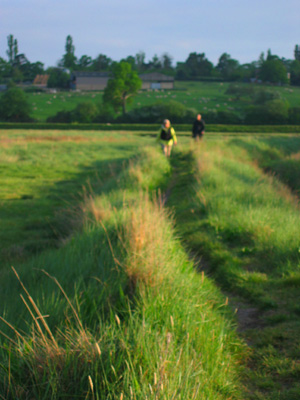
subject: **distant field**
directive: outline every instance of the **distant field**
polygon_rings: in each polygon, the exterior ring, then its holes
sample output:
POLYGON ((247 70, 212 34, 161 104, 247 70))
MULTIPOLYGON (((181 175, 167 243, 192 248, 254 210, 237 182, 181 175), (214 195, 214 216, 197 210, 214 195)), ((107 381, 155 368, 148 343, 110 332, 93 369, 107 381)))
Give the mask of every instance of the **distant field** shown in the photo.
MULTIPOLYGON (((175 100, 182 103, 188 107, 194 108, 200 111, 205 115, 205 112, 213 110, 224 110, 233 111, 238 113, 250 104, 242 100, 237 101, 231 96, 226 95, 225 92, 230 83, 208 82, 175 82, 175 90, 141 92, 135 97, 133 102, 127 109, 150 104, 157 101, 166 101, 175 100)), ((91 101, 100 104, 102 99, 103 92, 80 92, 76 93, 64 92, 59 92, 55 94, 36 93, 36 94, 31 93, 27 95, 30 103, 33 109, 33 118, 39 121, 45 121, 49 116, 53 116, 59 111, 65 110, 67 111, 75 108, 78 103, 85 101, 91 101)), ((299 106, 300 88, 292 87, 287 87, 267 86, 266 88, 280 92, 283 97, 288 100, 290 106, 299 106)), ((248 84, 239 84, 242 85, 250 85, 248 84)))

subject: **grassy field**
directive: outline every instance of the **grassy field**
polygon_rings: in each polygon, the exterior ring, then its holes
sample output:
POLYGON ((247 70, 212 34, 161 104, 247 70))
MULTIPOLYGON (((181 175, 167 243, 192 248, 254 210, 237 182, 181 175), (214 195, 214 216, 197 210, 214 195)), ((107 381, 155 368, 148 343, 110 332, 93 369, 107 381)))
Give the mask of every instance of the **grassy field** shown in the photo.
POLYGON ((300 139, 296 136, 209 136, 197 147, 183 136, 169 161, 164 158, 151 137, 118 132, 12 131, 8 133, 2 131, 0 161, 1 180, 1 249, 3 262, 0 271, 2 287, 0 298, 2 320, 0 330, 4 334, 0 354, 0 399, 56 399, 77 397, 84 399, 212 399, 291 400, 300 398, 299 309, 300 256, 299 249, 299 165, 300 139))
MULTIPOLYGON (((140 144, 137 138, 131 135, 125 135, 113 133, 79 132, 35 131, 29 131, 25 133, 21 131, 0 132, 0 174, 1 178, 0 197, 1 206, 0 211, 1 224, 0 237, 0 253, 2 259, 9 260, 15 257, 20 259, 50 246, 57 246, 60 240, 68 236, 72 227, 76 222, 76 215, 79 202, 92 190, 101 190, 102 185, 121 169, 126 160, 136 154, 140 144)), ((146 143, 154 140, 145 138, 146 143)))
POLYGON ((204 270, 217 281, 226 293, 230 293, 230 303, 233 309, 237 309, 240 334, 249 345, 251 353, 247 363, 248 369, 245 380, 246 392, 242 398, 253 399, 295 399, 300 397, 299 376, 299 329, 300 325, 299 302, 300 255, 299 250, 300 223, 298 199, 295 195, 299 190, 299 162, 300 140, 296 137, 270 137, 266 138, 248 138, 206 142, 196 151, 183 153, 172 162, 177 173, 173 191, 174 198, 170 197, 169 205, 174 208, 177 228, 187 249, 199 263, 199 268, 204 270))
MULTIPOLYGON (((128 106, 128 110, 139 106, 148 105, 158 101, 162 101, 166 102, 172 100, 177 101, 189 107, 201 111, 205 116, 205 112, 213 110, 226 110, 238 113, 243 110, 250 104, 243 99, 236 101, 233 97, 226 94, 225 93, 230 83, 206 82, 184 82, 176 81, 174 90, 164 91, 148 91, 140 92, 134 99, 133 103, 128 106)), ((53 116, 59 111, 65 110, 68 111, 74 109, 79 102, 90 101, 100 105, 103 92, 81 92, 75 93, 63 92, 59 92, 54 94, 38 93, 33 93, 27 94, 29 102, 33 109, 32 117, 39 121, 45 121, 49 116, 53 116)), ((294 87, 280 87, 260 86, 256 89, 263 88, 279 92, 282 97, 288 101, 291 107, 297 107, 299 103, 300 88, 294 87)), ((244 86, 250 84, 240 84, 244 86)))

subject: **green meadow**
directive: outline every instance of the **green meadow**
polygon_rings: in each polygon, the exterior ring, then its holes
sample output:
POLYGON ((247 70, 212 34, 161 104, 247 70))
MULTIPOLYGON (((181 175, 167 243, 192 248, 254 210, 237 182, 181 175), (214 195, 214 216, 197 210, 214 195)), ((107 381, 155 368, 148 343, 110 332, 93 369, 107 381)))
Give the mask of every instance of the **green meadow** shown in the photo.
POLYGON ((192 143, 189 137, 179 135, 179 144, 167 160, 151 135, 126 132, 66 131, 11 131, 0 132, 1 216, 0 241, 1 266, 0 377, 0 398, 7 399, 194 399, 287 400, 300 398, 299 307, 300 261, 299 171, 300 137, 295 135, 207 135, 201 144, 192 143))
MULTIPOLYGON (((141 106, 153 104, 158 101, 167 102, 174 100, 183 104, 187 107, 199 110, 204 116, 206 112, 215 110, 230 111, 240 113, 251 104, 250 99, 245 98, 237 99, 233 95, 229 95, 225 93, 230 83, 222 82, 212 82, 176 81, 174 90, 154 91, 142 91, 135 96, 132 103, 128 106, 128 110, 141 106)), ((34 119, 41 122, 45 121, 48 117, 53 116, 60 111, 69 111, 75 108, 79 103, 88 101, 100 105, 102 101, 103 92, 58 92, 56 93, 28 93, 27 96, 29 102, 32 107, 32 115, 34 119)), ((275 86, 255 85, 256 90, 263 89, 278 92, 283 99, 287 100, 291 107, 297 107, 299 104, 300 89, 296 87, 282 86, 275 86)), ((238 85, 248 87, 252 84, 244 83, 238 85)))

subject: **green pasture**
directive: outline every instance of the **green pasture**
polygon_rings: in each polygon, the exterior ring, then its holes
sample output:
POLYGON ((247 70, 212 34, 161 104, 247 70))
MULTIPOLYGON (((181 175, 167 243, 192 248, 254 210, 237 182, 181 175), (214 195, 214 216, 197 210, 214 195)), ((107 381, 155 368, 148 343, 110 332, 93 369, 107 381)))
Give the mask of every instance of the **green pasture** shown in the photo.
MULTIPOLYGON (((224 94, 230 83, 214 82, 175 81, 175 90, 153 91, 144 91, 135 96, 133 102, 128 106, 128 110, 137 107, 151 104, 158 101, 167 102, 171 100, 177 101, 188 107, 198 110, 205 115, 205 112, 222 110, 226 111, 230 111, 238 113, 244 110, 250 104, 248 99, 243 99, 237 100, 232 96, 224 94)), ((103 92, 58 92, 56 93, 28 93, 27 97, 33 110, 32 117, 38 121, 44 121, 49 117, 54 115, 59 111, 63 110, 68 111, 73 109, 81 102, 89 101, 101 105, 103 92)), ((292 108, 299 106, 299 102, 300 88, 286 86, 282 87, 278 86, 261 86, 254 86, 258 89, 262 88, 279 92, 283 98, 287 100, 292 108)), ((239 85, 251 85, 249 84, 239 83, 239 85)))

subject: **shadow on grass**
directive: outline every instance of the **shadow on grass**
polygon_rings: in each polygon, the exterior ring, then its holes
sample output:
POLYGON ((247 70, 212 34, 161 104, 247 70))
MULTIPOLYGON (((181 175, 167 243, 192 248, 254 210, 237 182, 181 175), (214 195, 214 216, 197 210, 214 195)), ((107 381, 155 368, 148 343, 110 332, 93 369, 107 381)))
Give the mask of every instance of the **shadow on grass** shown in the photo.
MULTIPOLYGON (((25 260, 29 257, 47 249, 58 247, 60 242, 72 234, 76 229, 80 228, 81 220, 81 204, 85 197, 93 193, 98 194, 107 193, 113 189, 113 181, 127 164, 132 153, 128 156, 96 161, 87 166, 82 166, 78 173, 68 174, 68 178, 38 187, 33 195, 23 195, 19 198, 2 200, 0 211, 0 219, 2 220, 1 245, 0 251, 2 262, 7 263, 25 260)), ((115 146, 114 149, 121 154, 128 151, 128 146, 115 146)))

